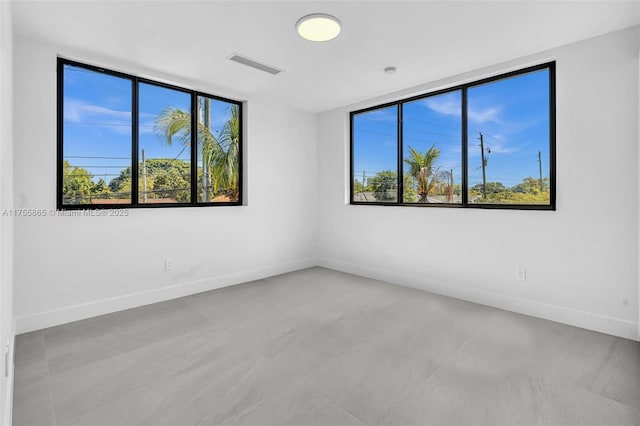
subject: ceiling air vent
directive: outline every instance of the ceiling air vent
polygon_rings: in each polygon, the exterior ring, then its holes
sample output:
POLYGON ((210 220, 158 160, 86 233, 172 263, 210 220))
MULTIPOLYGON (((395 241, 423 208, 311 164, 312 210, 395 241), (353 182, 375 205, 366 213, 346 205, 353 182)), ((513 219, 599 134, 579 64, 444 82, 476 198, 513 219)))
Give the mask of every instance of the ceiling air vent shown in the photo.
POLYGON ((242 56, 234 52, 228 59, 241 64, 275 75, 283 71, 283 70, 261 63, 249 58, 245 56, 242 56))

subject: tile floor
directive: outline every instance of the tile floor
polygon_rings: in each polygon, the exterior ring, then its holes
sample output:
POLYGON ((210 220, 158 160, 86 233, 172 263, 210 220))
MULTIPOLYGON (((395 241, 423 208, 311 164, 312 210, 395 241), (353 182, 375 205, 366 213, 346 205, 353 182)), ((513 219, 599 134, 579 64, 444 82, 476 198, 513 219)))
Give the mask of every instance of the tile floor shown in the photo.
POLYGON ((640 425, 640 343, 321 268, 314 268, 17 336, 15 362, 14 425, 325 425, 640 425))

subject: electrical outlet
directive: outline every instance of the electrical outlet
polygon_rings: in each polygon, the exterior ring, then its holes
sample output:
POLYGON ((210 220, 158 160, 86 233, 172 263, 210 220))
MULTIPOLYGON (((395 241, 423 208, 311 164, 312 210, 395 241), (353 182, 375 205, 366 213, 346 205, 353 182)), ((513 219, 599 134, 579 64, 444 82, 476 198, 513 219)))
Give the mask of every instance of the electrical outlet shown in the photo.
POLYGON ((174 264, 173 259, 165 259, 164 266, 165 271, 172 271, 174 268, 174 264))
POLYGON ((522 281, 526 280, 526 268, 522 267, 518 267, 516 270, 516 279, 522 281))

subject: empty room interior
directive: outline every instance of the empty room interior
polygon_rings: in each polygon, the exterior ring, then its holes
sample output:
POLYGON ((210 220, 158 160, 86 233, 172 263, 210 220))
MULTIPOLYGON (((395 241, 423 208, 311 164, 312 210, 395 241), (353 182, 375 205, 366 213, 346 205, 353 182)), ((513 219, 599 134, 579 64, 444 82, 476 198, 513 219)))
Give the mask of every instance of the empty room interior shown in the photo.
POLYGON ((0 0, 0 346, 2 350, 0 417, 3 425, 640 425, 640 151, 640 1, 230 1, 0 0))

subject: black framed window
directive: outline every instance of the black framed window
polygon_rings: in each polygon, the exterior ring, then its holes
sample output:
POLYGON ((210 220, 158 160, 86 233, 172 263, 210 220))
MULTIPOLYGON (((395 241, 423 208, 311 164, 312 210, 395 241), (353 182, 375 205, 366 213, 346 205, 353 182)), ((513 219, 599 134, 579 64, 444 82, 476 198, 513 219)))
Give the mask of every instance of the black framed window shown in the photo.
POLYGON ((555 210, 555 63, 551 62, 439 91, 350 113, 351 204, 555 210))
POLYGON ((242 108, 241 102, 178 87, 60 58, 58 62, 58 120, 57 209, 91 208, 240 205, 242 201, 242 108))

